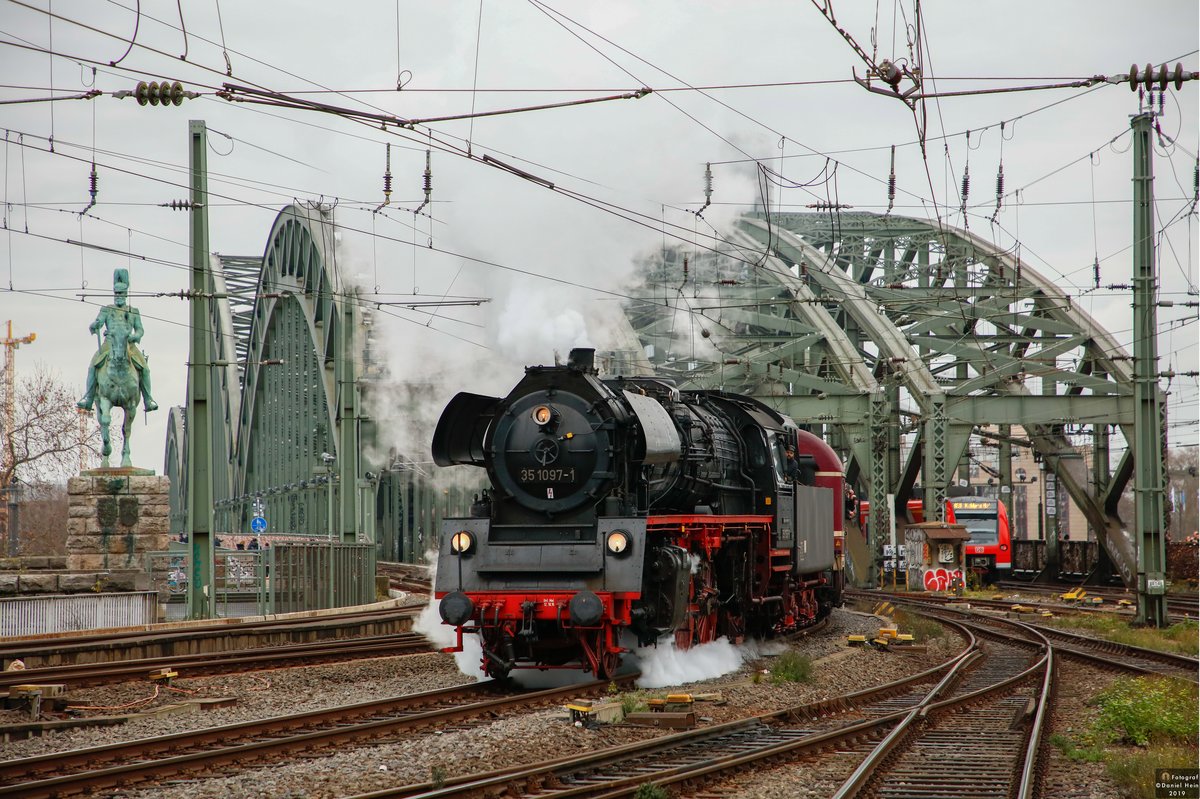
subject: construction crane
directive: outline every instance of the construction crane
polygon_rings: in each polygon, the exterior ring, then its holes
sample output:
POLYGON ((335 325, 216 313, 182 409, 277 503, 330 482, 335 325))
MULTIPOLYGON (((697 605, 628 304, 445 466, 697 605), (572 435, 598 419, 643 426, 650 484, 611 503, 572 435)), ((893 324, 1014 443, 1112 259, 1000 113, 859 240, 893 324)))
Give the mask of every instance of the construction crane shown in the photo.
POLYGON ((6 336, 0 340, 5 350, 5 358, 2 387, 3 391, 3 438, 0 442, 0 527, 8 542, 9 555, 15 555, 15 531, 9 529, 9 484, 12 478, 14 453, 13 452, 12 431, 15 424, 15 350, 23 344, 30 344, 36 340, 36 332, 23 337, 13 337, 12 320, 8 320, 6 336))

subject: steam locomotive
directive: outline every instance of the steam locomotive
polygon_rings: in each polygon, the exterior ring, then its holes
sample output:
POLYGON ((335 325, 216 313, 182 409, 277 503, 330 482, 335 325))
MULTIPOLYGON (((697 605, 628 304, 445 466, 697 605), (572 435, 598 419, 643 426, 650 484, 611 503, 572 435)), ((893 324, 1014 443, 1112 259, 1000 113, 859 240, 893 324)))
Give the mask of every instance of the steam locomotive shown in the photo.
POLYGON ((485 674, 503 678, 513 669, 581 669, 602 679, 612 675, 633 637, 643 647, 671 635, 681 649, 727 636, 731 641, 788 633, 818 622, 841 600, 843 475, 837 454, 820 439, 757 400, 718 391, 680 391, 670 380, 598 376, 592 349, 575 349, 565 365, 527 367, 523 378, 504 399, 461 392, 448 403, 436 428, 431 450, 437 465, 469 464, 486 468, 491 488, 477 497, 468 517, 443 520, 435 587, 441 620, 457 629, 457 645, 443 651, 462 651, 465 634, 480 636, 485 674), (785 459, 788 446, 797 452, 795 467, 785 459))

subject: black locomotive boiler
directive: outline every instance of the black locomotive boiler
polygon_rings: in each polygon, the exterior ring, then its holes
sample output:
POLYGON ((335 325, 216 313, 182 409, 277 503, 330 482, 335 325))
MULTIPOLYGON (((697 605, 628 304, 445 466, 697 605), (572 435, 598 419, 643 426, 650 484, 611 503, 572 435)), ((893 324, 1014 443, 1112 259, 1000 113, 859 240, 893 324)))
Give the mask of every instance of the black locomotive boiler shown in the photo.
POLYGON ((481 637, 484 672, 499 677, 514 669, 578 668, 604 678, 614 673, 623 652, 622 633, 630 631, 642 646, 672 635, 681 648, 726 637, 735 643, 747 636, 767 637, 815 624, 840 600, 843 478, 840 461, 828 445, 759 401, 718 391, 681 391, 668 380, 598 376, 592 349, 575 349, 565 365, 528 367, 522 380, 503 398, 461 392, 448 403, 436 428, 432 448, 437 465, 469 464, 486 468, 490 484, 466 517, 443 520, 435 588, 442 620, 458 630, 458 652, 467 633, 481 637), (788 445, 797 449, 799 469, 790 468, 784 456, 788 445))

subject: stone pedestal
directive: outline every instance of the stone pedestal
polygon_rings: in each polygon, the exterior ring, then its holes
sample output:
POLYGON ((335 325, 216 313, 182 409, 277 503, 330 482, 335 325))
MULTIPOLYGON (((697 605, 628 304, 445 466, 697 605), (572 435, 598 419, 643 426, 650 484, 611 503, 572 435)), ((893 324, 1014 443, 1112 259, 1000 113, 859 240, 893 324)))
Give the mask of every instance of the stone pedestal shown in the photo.
POLYGON ((80 572, 146 571, 142 553, 167 550, 169 536, 169 478, 155 475, 151 470, 119 467, 88 470, 68 481, 69 509, 67 548, 67 569, 80 572))

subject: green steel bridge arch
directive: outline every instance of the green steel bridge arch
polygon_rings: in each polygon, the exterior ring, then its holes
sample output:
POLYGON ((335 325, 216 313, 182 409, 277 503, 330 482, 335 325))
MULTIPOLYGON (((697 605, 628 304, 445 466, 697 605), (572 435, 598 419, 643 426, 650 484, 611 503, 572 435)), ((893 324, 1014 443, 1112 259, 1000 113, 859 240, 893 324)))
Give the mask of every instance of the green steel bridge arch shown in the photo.
MULTIPOLYGON (((1014 439, 1034 449, 1082 513, 1126 584, 1133 584, 1138 561, 1132 537, 1116 513, 1117 503, 1134 470, 1129 450, 1116 469, 1109 469, 1110 438, 1116 427, 1133 441, 1133 382, 1128 353, 1049 278, 972 232, 918 219, 863 213, 753 213, 739 218, 714 252, 669 249, 645 262, 646 284, 626 314, 653 370, 688 387, 718 388, 754 395, 825 434, 846 458, 848 476, 867 492, 873 531, 886 529, 889 494, 901 511, 919 477, 928 518, 939 518, 947 490, 973 436, 984 434, 999 443, 1000 485, 1012 485, 1010 455, 1014 439), (1091 429, 1087 448, 1067 427, 1091 429), (902 433, 912 443, 902 461, 902 433)), ((876 557, 884 541, 875 538, 876 557)))
MULTIPOLYGON (((237 509, 230 526, 247 529, 257 500, 273 529, 312 535, 327 534, 341 525, 340 501, 346 493, 352 496, 358 475, 357 418, 347 418, 349 443, 338 433, 344 392, 356 390, 339 383, 337 371, 355 357, 344 327, 356 324, 353 298, 347 294, 334 266, 332 227, 327 221, 328 210, 289 206, 280 213, 270 231, 258 278, 247 338, 240 411, 233 423, 237 442, 233 472, 237 509)), ((355 529, 341 530, 354 540, 355 529)))
MULTIPOLYGON (((392 451, 371 460, 363 453, 375 452, 377 422, 362 411, 362 396, 387 375, 371 358, 370 314, 339 273, 335 252, 332 208, 293 205, 283 208, 271 226, 263 256, 211 255, 206 279, 205 308, 212 359, 210 409, 216 535, 249 535, 256 510, 268 520, 268 534, 300 535, 377 543, 381 557, 398 560, 420 560, 443 514, 457 512, 467 494, 461 488, 434 488, 431 476, 410 458, 392 451)), ((186 525, 188 435, 185 408, 176 407, 169 414, 164 471, 171 479, 171 535, 182 533, 186 525)))

